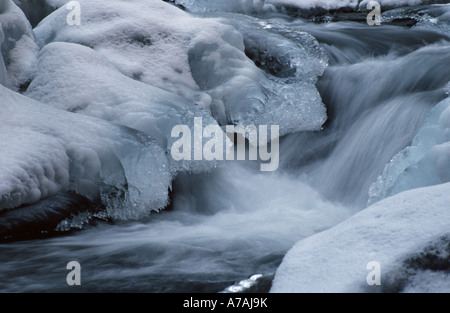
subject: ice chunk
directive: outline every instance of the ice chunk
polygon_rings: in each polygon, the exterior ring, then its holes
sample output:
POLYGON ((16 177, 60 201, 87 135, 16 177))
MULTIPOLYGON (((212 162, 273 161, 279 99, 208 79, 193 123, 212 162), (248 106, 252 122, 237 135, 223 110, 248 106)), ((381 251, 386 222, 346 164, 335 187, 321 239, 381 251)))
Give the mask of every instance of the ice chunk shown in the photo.
MULTIPOLYGON (((250 124, 280 125, 280 135, 295 131, 320 129, 326 118, 325 109, 321 101, 320 96, 313 84, 314 79, 296 77, 292 84, 284 84, 289 78, 282 81, 268 75, 247 57, 242 34, 233 27, 216 19, 195 17, 169 4, 154 0, 150 1, 138 0, 132 2, 122 1, 94 2, 81 0, 82 12, 81 26, 69 26, 66 22, 67 9, 60 8, 43 21, 35 30, 39 42, 42 47, 53 41, 61 41, 81 44, 92 48, 115 66, 122 74, 139 81, 180 95, 208 110, 221 125, 231 123, 246 126, 250 124), (168 25, 167 20, 174 21, 168 25)), ((293 41, 289 43, 289 54, 284 53, 281 47, 270 51, 274 58, 285 57, 299 74, 322 62, 321 71, 326 67, 326 60, 321 59, 321 51, 313 53, 305 48, 308 44, 300 42, 297 47, 293 41), (300 60, 304 56, 308 56, 306 60, 300 60)), ((279 42, 281 38, 275 39, 280 34, 264 33, 264 26, 255 23, 247 25, 260 35, 251 39, 257 42, 252 46, 263 50, 264 45, 279 42), (270 38, 265 42, 265 34, 270 38)), ((313 42, 313 38, 305 34, 301 35, 297 34, 299 38, 313 42)), ((250 36, 252 32, 249 28, 244 34, 250 36)), ((317 42, 314 47, 319 48, 317 42)))
POLYGON ((326 119, 326 111, 315 85, 317 79, 325 70, 328 60, 324 51, 313 37, 306 33, 285 25, 274 22, 268 23, 249 17, 230 14, 220 21, 230 24, 242 34, 244 41, 244 50, 247 56, 252 59, 254 65, 248 65, 248 61, 243 59, 241 64, 236 62, 240 57, 240 51, 232 50, 224 54, 221 48, 215 45, 197 45, 190 52, 190 64, 194 79, 202 89, 207 90, 213 97, 212 111, 218 122, 230 121, 235 124, 247 125, 252 124, 268 125, 273 124, 280 125, 280 135, 303 130, 319 130, 326 119), (225 70, 218 71, 214 68, 225 68, 225 62, 222 66, 218 56, 229 63, 230 56, 233 63, 225 70), (260 70, 254 69, 255 64, 260 70), (255 85, 255 80, 260 83, 255 85))
MULTIPOLYGON (((59 109, 100 118, 114 123, 130 127, 149 134, 169 154, 174 141, 179 139, 171 136, 172 128, 176 125, 185 125, 194 130, 194 118, 201 117, 204 127, 217 124, 208 112, 200 107, 180 96, 147 84, 132 79, 122 74, 104 57, 92 49, 78 44, 55 42, 45 46, 39 54, 38 70, 25 95, 59 109)), ((186 170, 193 172, 206 171, 217 165, 215 162, 190 161, 175 161, 171 158, 171 171, 186 170)))
MULTIPOLYGON (((34 40, 34 35, 31 26, 22 11, 10 0, 4 0, 0 5, 0 27, 3 33, 3 39, 1 45, 1 53, 7 72, 6 79, 3 78, 3 84, 15 90, 19 90, 20 86, 28 81, 33 72, 34 62, 38 51, 38 47, 34 40)), ((4 70, 0 69, 0 73, 4 70)), ((0 63, 0 67, 2 67, 1 62, 0 63)), ((0 76, 0 82, 2 79, 0 76)))
POLYGON ((111 217, 118 218, 138 218, 154 210, 164 208, 168 201, 168 192, 171 182, 171 175, 166 154, 149 136, 129 128, 113 125, 103 120, 66 112, 52 108, 20 95, 0 86, 1 101, 0 106, 0 143, 0 209, 13 208, 34 202, 63 190, 71 190, 91 199, 101 198, 106 206, 111 217))
POLYGON ((430 112, 424 125, 413 140, 411 145, 396 155, 385 168, 382 175, 373 183, 369 190, 369 204, 374 203, 386 197, 396 194, 405 190, 449 182, 450 180, 450 115, 450 97, 441 102, 430 112))
POLYGON ((441 185, 408 191, 377 203, 330 229, 300 241, 287 253, 275 276, 271 291, 276 293, 299 292, 395 292, 415 290, 414 285, 426 270, 438 276, 444 274, 439 280, 444 283, 430 285, 431 291, 436 292, 449 289, 448 273, 440 272, 438 268, 449 268, 448 247, 450 241, 450 211, 448 205, 450 201, 450 184, 441 185), (369 285, 367 281, 372 282, 372 261, 377 262, 380 267, 380 285, 369 285))

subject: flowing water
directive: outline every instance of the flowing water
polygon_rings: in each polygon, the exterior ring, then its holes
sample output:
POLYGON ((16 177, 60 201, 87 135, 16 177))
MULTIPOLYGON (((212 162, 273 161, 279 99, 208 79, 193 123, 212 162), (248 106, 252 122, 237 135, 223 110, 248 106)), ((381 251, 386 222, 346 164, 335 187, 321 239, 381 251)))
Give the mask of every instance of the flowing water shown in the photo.
POLYGON ((260 291, 267 291, 272 277, 285 254, 298 240, 329 228, 366 207, 369 188, 393 156, 409 145, 431 108, 445 97, 444 88, 450 79, 450 42, 446 35, 424 30, 388 25, 373 27, 363 23, 345 21, 320 24, 305 20, 289 18, 277 15, 276 21, 307 32, 314 36, 324 48, 329 58, 329 66, 316 85, 327 108, 328 119, 322 131, 296 133, 283 136, 280 145, 280 167, 277 172, 263 173, 250 161, 229 161, 209 173, 193 175, 181 174, 174 180, 170 208, 135 222, 113 222, 95 218, 80 231, 72 231, 62 235, 0 244, 0 291, 69 291, 66 280, 68 262, 76 259, 82 266, 82 284, 78 291, 218 292, 255 274, 262 274, 260 291))

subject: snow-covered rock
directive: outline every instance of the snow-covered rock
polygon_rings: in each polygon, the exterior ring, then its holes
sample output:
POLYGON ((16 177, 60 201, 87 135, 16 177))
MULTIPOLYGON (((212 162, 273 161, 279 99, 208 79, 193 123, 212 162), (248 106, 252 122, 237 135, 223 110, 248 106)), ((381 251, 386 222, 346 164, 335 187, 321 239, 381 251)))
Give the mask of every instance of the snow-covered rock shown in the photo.
POLYGON ((37 53, 39 49, 34 39, 34 34, 30 24, 22 11, 10 0, 3 0, 0 4, 0 36, 1 54, 4 62, 0 61, 0 83, 14 90, 19 90, 21 85, 26 83, 29 79, 33 72, 37 53))
MULTIPOLYGON (((172 128, 176 125, 187 125, 190 129, 194 129, 194 117, 202 117, 203 129, 209 125, 218 125, 207 111, 178 95, 132 79, 122 74, 104 57, 92 49, 85 46, 71 43, 55 42, 47 45, 40 51, 36 75, 24 95, 56 108, 103 119, 113 123, 123 125, 147 133, 169 154, 173 143, 177 138, 171 136, 172 128)), ((217 164, 213 162, 191 161, 182 160, 177 162, 170 158, 171 164, 171 171, 185 170, 196 172, 209 170, 217 164)))
MULTIPOLYGON (((280 135, 294 131, 319 130, 326 119, 325 108, 316 89, 310 79, 294 84, 281 84, 276 77, 269 76, 246 56, 245 37, 252 33, 248 30, 242 33, 218 19, 195 17, 167 3, 158 0, 108 1, 92 1, 80 0, 81 8, 81 25, 69 26, 66 20, 69 12, 66 7, 62 7, 43 20, 35 30, 38 42, 42 47, 51 42, 65 42, 74 43, 90 47, 107 60, 123 74, 135 80, 175 93, 197 104, 210 112, 220 124, 263 125, 280 125, 280 135)), ((305 46, 300 42, 295 52, 295 44, 290 43, 289 53, 283 56, 289 64, 283 64, 288 67, 292 66, 300 72, 311 64, 321 63, 321 70, 314 78, 324 70, 327 62, 322 51, 305 50, 305 46), (302 62, 296 55, 308 55, 308 59, 302 62)), ((264 25, 253 24, 255 36, 250 39, 256 41, 250 48, 263 49, 268 44, 280 42, 274 33, 263 33, 264 25)), ((273 49, 273 58, 279 58, 282 49, 273 49)), ((303 33, 304 39, 311 43, 315 39, 303 33)), ((243 20, 238 25, 247 25, 249 21, 243 20)))
POLYGON ((300 241, 287 253, 276 273, 271 292, 277 293, 284 292, 409 292, 417 291, 450 292, 450 183, 420 189, 410 190, 379 202, 330 229, 300 241), (380 274, 380 285, 368 285, 373 282, 377 283, 377 274, 380 274))
POLYGON ((113 125, 103 120, 55 109, 18 94, 4 87, 0 86, 0 172, 0 209, 14 208, 24 204, 33 203, 64 190, 70 190, 92 199, 102 198, 111 217, 124 219, 141 217, 153 210, 164 208, 168 202, 168 191, 172 180, 166 153, 155 142, 152 138, 141 132, 126 127, 113 125))

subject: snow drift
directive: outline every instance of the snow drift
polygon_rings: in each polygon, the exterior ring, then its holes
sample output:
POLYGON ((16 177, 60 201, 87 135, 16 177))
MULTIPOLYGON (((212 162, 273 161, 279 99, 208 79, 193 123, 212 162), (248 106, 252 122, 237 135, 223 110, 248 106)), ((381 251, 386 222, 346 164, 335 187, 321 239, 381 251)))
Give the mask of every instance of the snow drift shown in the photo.
POLYGON ((450 224, 450 184, 442 185, 407 191, 398 195, 379 202, 355 215, 333 228, 300 241, 288 252, 277 271, 271 291, 276 293, 285 292, 420 292, 450 292, 449 270, 450 224), (368 285, 366 279, 369 273, 366 266, 373 261, 380 263, 381 285, 368 285))

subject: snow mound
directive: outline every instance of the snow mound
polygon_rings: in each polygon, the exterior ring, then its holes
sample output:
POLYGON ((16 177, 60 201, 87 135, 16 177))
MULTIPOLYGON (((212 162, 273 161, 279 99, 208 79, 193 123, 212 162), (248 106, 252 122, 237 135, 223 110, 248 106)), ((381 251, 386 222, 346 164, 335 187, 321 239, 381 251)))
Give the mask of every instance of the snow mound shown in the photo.
POLYGON ((100 198, 107 207, 109 215, 114 218, 125 219, 142 217, 151 211, 163 208, 168 204, 168 192, 172 179, 166 154, 149 136, 135 130, 121 126, 116 126, 100 119, 92 118, 55 109, 20 95, 0 85, 0 95, 2 100, 0 104, 0 140, 2 144, 0 148, 0 210, 12 208, 35 202, 64 190, 73 191, 92 200, 100 198))
MULTIPOLYGON (((279 34, 264 33, 264 26, 243 20, 239 23, 235 21, 232 26, 220 19, 195 17, 169 4, 157 0, 109 1, 91 1, 81 0, 81 26, 69 26, 66 21, 68 11, 64 6, 43 20, 35 30, 38 41, 41 47, 51 42, 64 42, 75 43, 90 47, 106 59, 123 74, 135 80, 175 93, 197 104, 207 110, 222 125, 229 124, 254 125, 280 125, 280 135, 295 131, 318 130, 326 119, 325 108, 313 83, 314 79, 295 77, 295 83, 284 86, 279 78, 270 76, 253 62, 246 55, 245 36, 251 37, 246 43, 253 42, 251 48, 261 50, 269 44, 280 43, 279 34), (251 36, 251 29, 240 32, 245 27, 238 27, 237 31, 233 26, 244 25, 253 27, 255 35, 251 36), (291 111, 286 113, 287 105, 291 111)), ((316 59, 312 64, 321 64, 321 70, 315 73, 319 75, 325 69, 327 61, 321 51, 306 50, 306 42, 311 43, 314 39, 306 34, 298 35, 303 40, 296 45, 290 41, 287 54, 282 47, 272 49, 266 58, 282 59, 291 63, 282 65, 298 70, 300 74, 303 68, 308 69, 311 60, 316 59), (300 57, 309 54, 307 60, 301 61, 300 57)))
POLYGON ((19 90, 22 84, 24 84, 28 81, 34 70, 34 65, 37 53, 39 49, 34 39, 34 34, 30 24, 21 10, 10 0, 3 0, 0 4, 0 38, 1 54, 3 61, 0 60, 0 83, 14 90, 19 90))
MULTIPOLYGON (((201 116, 204 128, 208 125, 217 125, 216 121, 203 109, 182 97, 150 85, 132 79, 122 74, 101 55, 94 50, 85 46, 69 43, 56 42, 46 45, 40 52, 38 61, 37 72, 25 94, 26 96, 59 109, 103 119, 110 122, 139 130, 148 134, 169 154, 173 143, 179 138, 171 137, 172 128, 176 125, 187 125, 190 129, 194 129, 194 118, 201 116)), ((217 162, 189 161, 183 160, 177 162, 170 158, 172 173, 185 170, 193 172, 206 171, 217 165, 217 162)))
POLYGON ((408 191, 379 202, 355 215, 333 228, 298 242, 287 254, 276 272, 271 291, 276 293, 289 292, 406 292, 425 290, 432 292, 448 292, 450 288, 449 270, 450 238, 450 184, 441 185, 408 191), (380 285, 368 285, 372 278, 370 262, 378 262, 381 276, 380 285), (430 277, 423 281, 421 277, 430 277))

